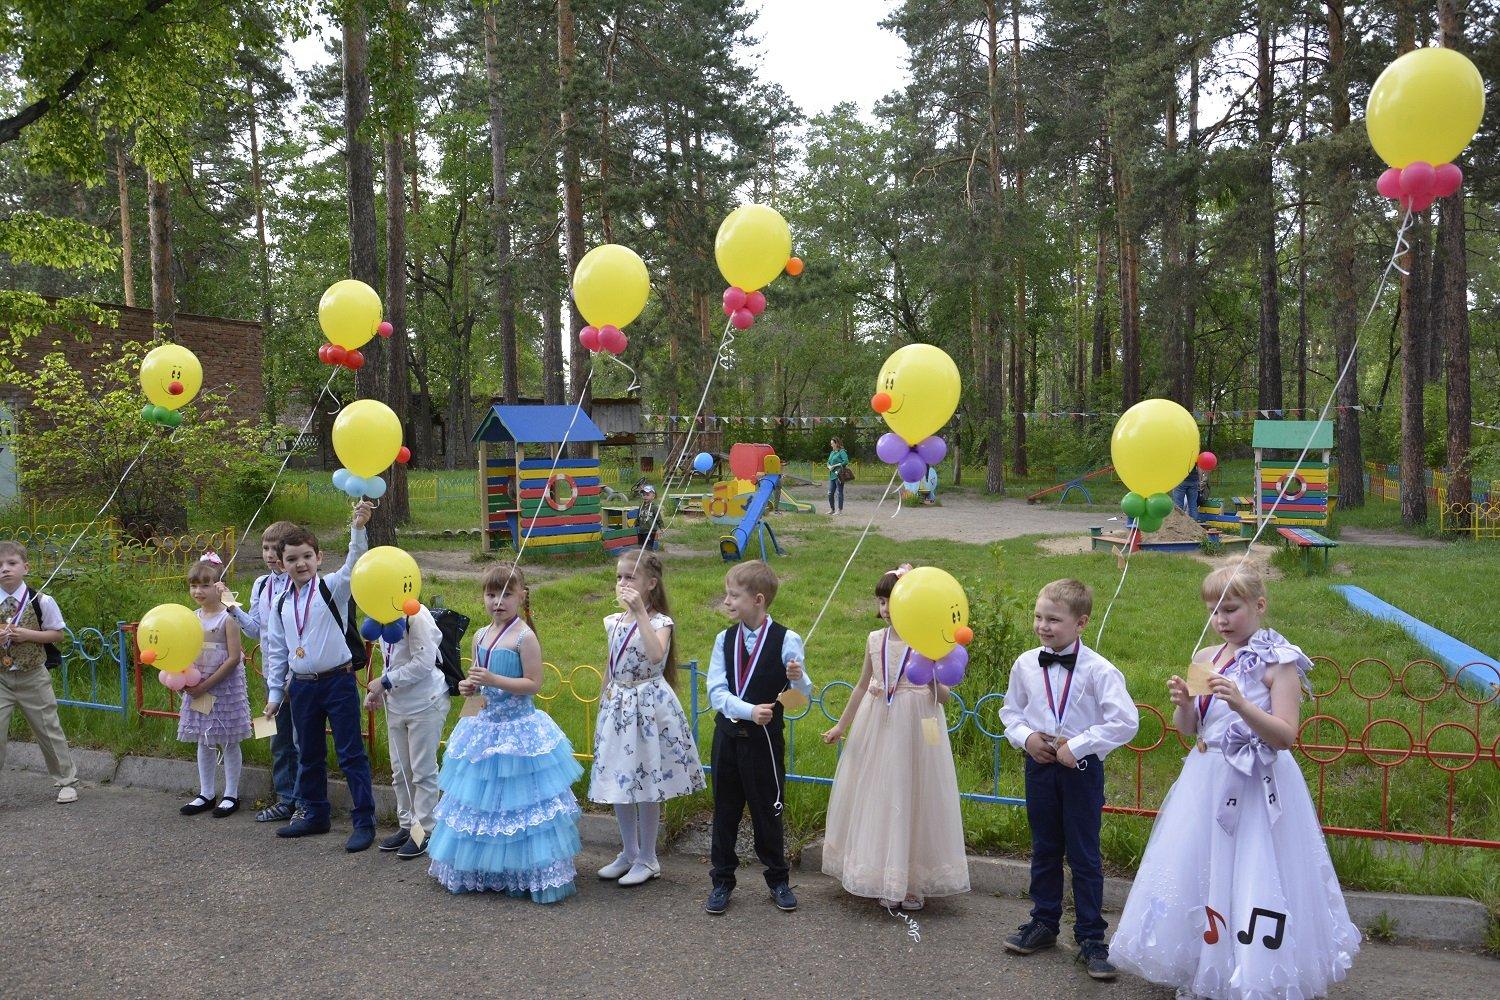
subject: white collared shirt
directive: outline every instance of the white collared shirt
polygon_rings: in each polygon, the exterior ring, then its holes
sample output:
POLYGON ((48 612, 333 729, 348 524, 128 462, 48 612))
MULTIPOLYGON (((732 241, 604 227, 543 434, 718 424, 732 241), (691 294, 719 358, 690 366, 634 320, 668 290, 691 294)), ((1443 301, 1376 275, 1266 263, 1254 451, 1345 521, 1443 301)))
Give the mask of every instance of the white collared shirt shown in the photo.
MULTIPOLYGON (((65 622, 57 604, 50 595, 43 594, 35 601, 40 630, 62 630, 66 628, 65 622)), ((22 600, 29 606, 36 594, 24 581, 13 593, 0 589, 0 605, 10 598, 17 602, 17 618, 23 609, 22 600)))
MULTIPOLYGON (((726 630, 716 636, 711 653, 707 681, 710 706, 733 721, 750 721, 756 706, 736 696, 732 691, 723 654, 726 630)), ((796 661, 803 663, 803 675, 797 680, 788 680, 788 685, 810 698, 812 694, 812 683, 806 669, 804 644, 801 636, 788 628, 782 643, 782 669, 791 662, 796 661)), ((758 630, 743 629, 741 637, 745 652, 748 656, 754 649, 762 630, 768 628, 772 620, 768 615, 758 630)), ((757 662, 756 670, 762 666, 757 662)))
POLYGON ((1019 655, 1012 667, 1005 699, 1000 715, 1006 737, 1016 748, 1024 750, 1026 740, 1035 732, 1062 737, 1077 759, 1094 753, 1102 761, 1109 753, 1132 740, 1139 727, 1139 713, 1129 693, 1122 673, 1108 660, 1079 642, 1071 688, 1068 684, 1069 671, 1057 663, 1046 668, 1046 681, 1038 658, 1042 646, 1019 655), (1048 700, 1047 681, 1051 682, 1052 702, 1048 700), (1065 688, 1069 690, 1065 707, 1062 700, 1065 688), (1053 706, 1063 715, 1057 719, 1053 706))
POLYGON ((350 661, 350 652, 345 635, 318 590, 319 579, 329 587, 333 606, 348 624, 351 572, 358 559, 368 548, 366 528, 351 529, 349 549, 344 563, 336 573, 321 577, 317 574, 301 588, 291 586, 278 601, 281 606, 280 614, 273 608, 268 621, 264 623, 263 658, 270 702, 282 702, 290 673, 310 675, 332 669, 350 661), (299 618, 303 627, 299 636, 297 625, 299 618), (303 649, 303 656, 296 656, 296 649, 303 649))
POLYGON ((382 678, 390 682, 386 697, 386 711, 400 715, 416 714, 425 711, 440 699, 445 699, 448 693, 447 682, 437 663, 441 633, 430 610, 424 604, 416 614, 406 619, 407 627, 404 637, 396 644, 378 643, 383 663, 382 678))

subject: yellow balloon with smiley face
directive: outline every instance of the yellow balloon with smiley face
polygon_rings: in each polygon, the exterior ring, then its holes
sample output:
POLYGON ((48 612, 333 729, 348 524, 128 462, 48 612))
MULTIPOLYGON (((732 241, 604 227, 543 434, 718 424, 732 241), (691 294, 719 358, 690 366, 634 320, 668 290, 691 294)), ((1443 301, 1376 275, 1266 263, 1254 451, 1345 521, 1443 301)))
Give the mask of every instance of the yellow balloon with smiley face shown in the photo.
POLYGON ((924 566, 907 571, 898 581, 892 591, 888 604, 891 626, 905 642, 919 653, 932 660, 939 660, 960 644, 967 644, 973 636, 968 626, 969 606, 964 588, 953 576, 938 567, 924 566))
POLYGON ((961 381, 957 366, 946 352, 931 344, 911 344, 897 350, 887 359, 878 376, 876 394, 872 400, 872 407, 883 416, 888 426, 910 445, 914 446, 943 427, 955 412, 960 397, 961 381))
POLYGON ((171 410, 177 410, 195 398, 202 386, 203 374, 201 364, 193 352, 177 344, 163 344, 149 351, 141 362, 140 379, 143 390, 150 403, 171 410))
POLYGON ((408 602, 419 602, 422 580, 420 568, 412 556, 396 546, 379 546, 368 551, 358 560, 351 574, 351 590, 353 598, 361 610, 371 618, 383 625, 413 613, 408 602))
POLYGON ((142 617, 137 627, 136 636, 141 662, 167 673, 182 673, 192 665, 200 652, 203 642, 203 626, 195 613, 180 604, 162 604, 153 608, 142 617))

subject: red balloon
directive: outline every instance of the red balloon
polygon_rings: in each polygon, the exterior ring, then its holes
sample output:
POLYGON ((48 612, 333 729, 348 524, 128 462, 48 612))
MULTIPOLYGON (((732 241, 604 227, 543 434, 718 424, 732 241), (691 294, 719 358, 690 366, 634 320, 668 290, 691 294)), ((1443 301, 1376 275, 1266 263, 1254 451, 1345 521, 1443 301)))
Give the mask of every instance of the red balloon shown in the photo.
POLYGON ((1421 195, 1413 196, 1412 200, 1411 209, 1413 213, 1421 213, 1427 211, 1431 206, 1434 200, 1434 194, 1430 192, 1421 195))
POLYGON ((180 395, 186 390, 182 382, 175 380, 169 383, 168 390, 169 394, 174 395, 180 395))
POLYGON ((346 364, 350 352, 346 349, 337 345, 329 345, 330 348, 328 354, 329 363, 337 365, 342 365, 346 364))
POLYGON ((397 463, 406 464, 411 459, 411 452, 409 448, 403 445, 398 451, 396 458, 397 463))
POLYGON ((1437 197, 1447 197, 1455 193, 1462 186, 1463 176, 1461 169, 1454 164, 1448 163, 1435 167, 1435 176, 1434 191, 1437 197))
POLYGON ((330 364, 329 351, 332 345, 325 343, 318 348, 318 357, 321 363, 330 364))
POLYGON ((1377 182, 1377 190, 1380 195, 1389 199, 1398 199, 1401 193, 1400 183, 1401 179, 1401 169, 1392 167, 1385 170, 1380 176, 1377 182))
POLYGON ((766 300, 764 294, 759 291, 748 294, 745 304, 745 307, 752 315, 757 317, 763 313, 766 307, 766 300))
POLYGON ((600 336, 600 331, 596 328, 590 325, 583 328, 579 334, 579 342, 582 347, 592 352, 597 352, 601 349, 600 336))
POLYGON ((382 321, 377 327, 377 333, 382 337, 388 338, 394 334, 394 326, 389 321, 382 321))
POLYGON ((748 329, 754 324, 754 316, 747 308, 741 308, 736 310, 731 317, 731 323, 738 330, 743 331, 748 329))
POLYGON ((357 350, 348 350, 344 364, 350 371, 356 371, 363 367, 365 359, 361 351, 357 350))
POLYGON ((1210 451, 1202 451, 1198 457, 1197 462, 1197 467, 1204 471, 1212 471, 1218 465, 1218 460, 1215 454, 1210 451))
POLYGON ((1434 168, 1426 162, 1418 161, 1408 165, 1401 170, 1400 189, 1402 193, 1418 197, 1431 194, 1434 188, 1436 179, 1434 168))
POLYGON ((735 311, 745 307, 748 296, 746 292, 735 286, 731 286, 723 292, 723 303, 727 315, 731 315, 735 311))
POLYGON ((599 329, 599 342, 603 350, 616 355, 623 351, 626 338, 619 328, 613 325, 605 325, 599 329))

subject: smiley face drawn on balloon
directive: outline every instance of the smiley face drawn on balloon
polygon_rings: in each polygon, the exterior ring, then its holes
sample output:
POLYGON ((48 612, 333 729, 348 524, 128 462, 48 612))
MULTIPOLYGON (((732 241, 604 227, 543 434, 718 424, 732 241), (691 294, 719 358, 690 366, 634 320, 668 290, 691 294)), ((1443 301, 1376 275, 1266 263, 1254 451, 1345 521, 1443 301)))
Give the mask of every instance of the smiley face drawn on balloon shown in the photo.
POLYGON ((414 559, 405 551, 395 546, 381 546, 370 550, 359 559, 351 575, 351 589, 353 598, 361 610, 383 626, 407 615, 407 603, 420 597, 422 582, 421 571, 414 559))
POLYGON ((893 589, 888 605, 892 627, 900 637, 919 653, 932 660, 940 659, 951 651, 969 633, 967 622, 969 607, 966 594, 961 584, 948 573, 936 567, 923 566, 905 573, 893 589))
POLYGON ((178 344, 163 344, 151 350, 141 361, 140 380, 143 391, 151 403, 172 410, 177 410, 192 401, 201 389, 203 376, 201 364, 194 353, 178 344))
POLYGON ((174 604, 163 604, 155 607, 143 615, 137 629, 137 644, 142 653, 154 653, 149 665, 168 673, 181 673, 191 666, 201 649, 203 640, 203 627, 195 613, 183 606, 174 604))
POLYGON ((930 344, 911 344, 896 350, 884 363, 877 378, 877 393, 887 397, 882 402, 888 404, 881 412, 891 430, 913 446, 941 429, 953 415, 960 397, 961 381, 957 366, 946 352, 930 344))

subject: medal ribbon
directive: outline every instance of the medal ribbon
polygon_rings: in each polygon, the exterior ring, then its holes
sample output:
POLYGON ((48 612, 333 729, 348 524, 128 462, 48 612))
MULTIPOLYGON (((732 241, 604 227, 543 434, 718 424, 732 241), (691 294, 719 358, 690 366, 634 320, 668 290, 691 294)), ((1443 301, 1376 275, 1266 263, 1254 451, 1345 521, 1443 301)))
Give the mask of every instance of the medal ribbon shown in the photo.
POLYGON ((622 642, 616 643, 619 633, 619 622, 611 634, 608 669, 610 679, 614 679, 617 673, 616 669, 625 649, 639 628, 639 622, 632 622, 622 642))
POLYGON ((1050 667, 1042 669, 1043 677, 1048 703, 1054 717, 1058 731, 1056 735, 1061 736, 1062 724, 1069 704, 1072 681, 1076 673, 1076 656, 1081 647, 1081 640, 1076 640, 1073 649, 1073 653, 1075 657, 1075 670, 1066 671, 1067 677, 1062 692, 1060 702, 1054 701, 1054 696, 1050 678, 1050 667))
MULTIPOLYGON (((1206 714, 1213 700, 1214 696, 1212 694, 1198 697, 1198 707, 1201 722, 1206 716, 1206 714)), ((1220 652, 1212 661, 1211 666, 1217 672, 1220 658, 1225 650, 1221 648, 1220 652)))
POLYGON ((488 670, 491 656, 494 650, 514 625, 521 619, 518 615, 503 627, 488 644, 481 643, 481 650, 484 655, 484 668, 488 670))
POLYGON ((310 621, 313 594, 319 589, 319 578, 316 574, 305 588, 306 596, 305 605, 299 607, 299 601, 302 597, 296 591, 294 586, 292 596, 293 600, 294 622, 297 634, 298 645, 301 649, 305 629, 310 621))
MULTIPOLYGON (((14 625, 21 617, 31 596, 28 585, 23 584, 19 594, 17 608, 8 621, 3 623, 7 625, 14 625)), ((11 645, 11 640, 8 636, 4 643, 4 648, 9 649, 11 645)), ((40 616, 40 608, 38 608, 38 616, 40 616)), ((6 665, 10 662, 7 658, 6 665)))
POLYGON ((881 651, 882 667, 882 682, 885 689, 885 701, 888 706, 892 703, 895 691, 904 675, 913 651, 908 647, 899 665, 894 685, 889 681, 889 669, 887 655, 887 647, 892 628, 887 627, 882 637, 881 651))
POLYGON ((265 612, 262 617, 262 621, 268 621, 275 601, 275 579, 274 575, 269 575, 263 588, 262 593, 262 597, 265 607, 265 612))
POLYGON ((773 620, 768 616, 763 624, 747 663, 743 638, 745 632, 743 625, 738 625, 736 631, 735 651, 736 671, 736 695, 742 700, 757 666, 763 644, 773 620))

